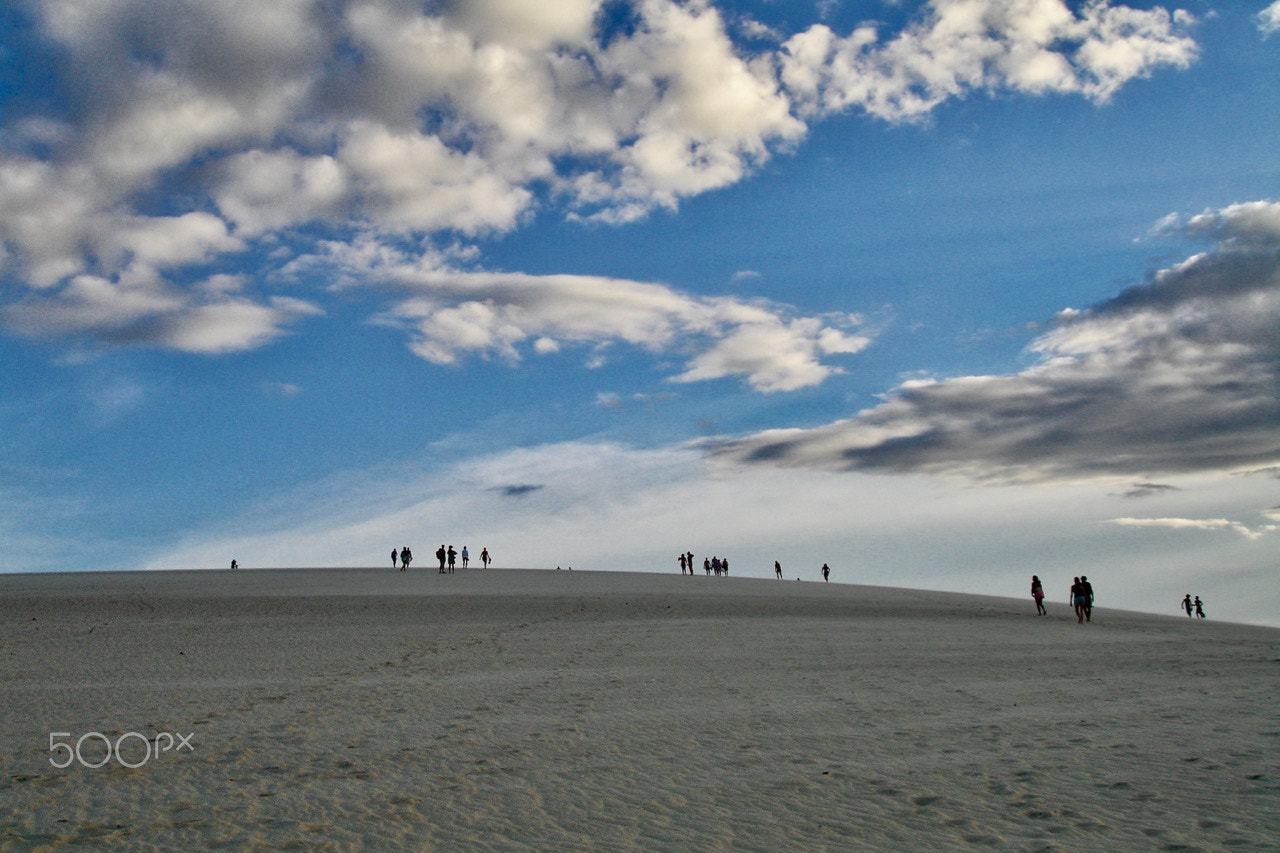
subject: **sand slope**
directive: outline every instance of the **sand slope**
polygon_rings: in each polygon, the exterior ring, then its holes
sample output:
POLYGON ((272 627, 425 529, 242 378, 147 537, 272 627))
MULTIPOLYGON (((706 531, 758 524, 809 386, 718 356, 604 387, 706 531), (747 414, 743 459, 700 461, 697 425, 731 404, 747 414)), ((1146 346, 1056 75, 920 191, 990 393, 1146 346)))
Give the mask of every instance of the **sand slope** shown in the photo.
POLYGON ((475 570, 442 577, 429 567, 405 573, 376 569, 0 576, 2 657, 0 846, 15 850, 109 841, 133 848, 460 849, 679 849, 812 850, 989 847, 1024 850, 1185 849, 1275 850, 1280 833, 1280 634, 1278 630, 1097 610, 1093 624, 1077 625, 1064 602, 1039 619, 1031 602, 809 582, 610 573, 475 570), (51 767, 49 732, 191 734, 192 749, 129 768, 51 767))

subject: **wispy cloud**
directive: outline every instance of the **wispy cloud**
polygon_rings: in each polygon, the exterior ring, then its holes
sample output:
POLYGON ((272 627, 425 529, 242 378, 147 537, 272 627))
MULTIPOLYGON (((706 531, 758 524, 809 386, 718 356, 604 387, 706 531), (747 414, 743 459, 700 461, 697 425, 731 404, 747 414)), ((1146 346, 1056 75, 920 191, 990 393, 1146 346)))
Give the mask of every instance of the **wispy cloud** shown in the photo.
POLYGON ((1280 2, 1273 2, 1258 13, 1259 28, 1264 35, 1268 36, 1280 30, 1280 2))
POLYGON ((687 355, 686 370, 670 379, 682 383, 742 375, 755 391, 786 391, 818 384, 840 369, 824 362, 827 356, 855 354, 870 346, 871 338, 853 331, 861 320, 855 315, 796 316, 789 307, 760 300, 692 296, 658 283, 579 275, 533 275, 460 268, 445 256, 408 252, 367 239, 354 245, 329 243, 324 254, 298 260, 295 266, 330 271, 345 279, 394 288, 406 295, 377 321, 407 330, 416 355, 437 364, 453 364, 468 356, 495 357, 518 363, 526 354, 551 355, 572 344, 591 348, 592 358, 602 358, 601 344, 622 343, 654 351, 687 355))
POLYGON ((712 447, 715 456, 740 464, 771 464, 847 470, 932 472, 987 482, 1068 480, 1081 478, 1149 476, 1162 473, 1243 469, 1274 464, 1280 450, 1280 335, 1280 203, 1260 202, 1192 216, 1182 227, 1187 236, 1216 238, 1215 248, 1156 274, 1150 283, 1134 287, 1086 311, 1063 315, 1059 325, 1029 346, 1039 362, 1019 374, 905 381, 883 404, 842 421, 814 429, 773 430, 712 447))
POLYGON ((1223 518, 1201 519, 1171 517, 1159 518, 1145 518, 1124 517, 1107 520, 1108 524, 1129 527, 1162 528, 1180 530, 1225 531, 1236 533, 1250 540, 1260 539, 1266 532, 1272 532, 1277 529, 1275 525, 1269 525, 1261 529, 1253 529, 1242 523, 1223 518))

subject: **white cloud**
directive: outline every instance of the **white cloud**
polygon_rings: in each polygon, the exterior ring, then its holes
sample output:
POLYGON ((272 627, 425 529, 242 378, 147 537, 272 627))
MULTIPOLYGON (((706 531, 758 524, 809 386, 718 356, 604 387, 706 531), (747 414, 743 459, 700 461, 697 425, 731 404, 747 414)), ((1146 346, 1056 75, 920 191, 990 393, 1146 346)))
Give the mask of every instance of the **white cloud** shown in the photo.
POLYGON ((252 150, 229 158, 223 165, 224 179, 213 190, 219 211, 233 224, 238 235, 250 236, 337 215, 350 192, 350 175, 340 162, 330 155, 304 156, 293 150, 274 151, 252 150))
POLYGON ((266 305, 248 299, 223 295, 215 285, 209 298, 200 297, 199 290, 180 291, 146 275, 130 280, 114 281, 82 274, 54 292, 45 293, 5 307, 0 314, 7 328, 24 335, 58 334, 85 337, 109 346, 145 346, 170 348, 193 353, 214 354, 252 349, 284 334, 285 327, 303 316, 318 314, 320 310, 310 303, 286 297, 272 297, 266 305))
POLYGON ((1280 449, 1280 335, 1280 234, 1268 230, 1277 205, 1264 202, 1193 217, 1186 230, 1193 237, 1210 230, 1220 241, 1214 250, 1160 272, 1149 285, 1137 286, 1085 312, 1060 315, 1061 325, 1038 338, 1029 349, 1040 361, 1019 374, 904 381, 885 403, 837 423, 806 430, 774 430, 723 443, 715 453, 735 463, 810 466, 829 469, 932 472, 982 481, 1034 481, 1105 477, 1128 477, 1203 470, 1237 470, 1276 464, 1280 449))
POLYGON ((168 346, 182 351, 209 354, 252 349, 283 334, 285 326, 299 316, 316 313, 318 309, 299 301, 276 296, 267 306, 240 299, 231 299, 195 306, 159 322, 152 339, 154 343, 168 346))
MULTIPOLYGON (((31 311, 9 312, 10 325, 35 320, 34 334, 59 329, 91 331, 90 299, 70 297, 78 276, 100 279, 95 305, 121 298, 122 306, 103 306, 101 332, 112 335, 142 297, 200 303, 184 291, 213 274, 237 272, 241 254, 269 246, 288 267, 290 252, 315 253, 314 243, 362 234, 438 241, 517 228, 545 204, 575 218, 620 224, 739 181, 807 133, 805 118, 855 106, 894 121, 917 118, 944 100, 975 90, 1076 92, 1102 102, 1124 83, 1162 66, 1183 66, 1195 55, 1184 15, 1094 2, 1073 15, 1059 0, 937 0, 896 35, 862 28, 843 38, 818 25, 779 44, 746 19, 730 25, 713 3, 635 0, 627 28, 600 27, 615 10, 596 0, 533 4, 507 0, 421 5, 375 0, 336 5, 312 0, 177 0, 159 5, 141 0, 32 0, 33 31, 53 45, 56 85, 77 112, 47 116, 35 92, 0 141, 0 259, 19 288, 68 291, 31 311), (149 291, 135 281, 155 277, 149 291)), ((859 345, 824 335, 817 345, 786 323, 769 331, 788 349, 791 367, 753 367, 751 338, 764 339, 765 327, 723 336, 692 370, 698 376, 745 372, 759 388, 800 387, 823 373, 807 354, 859 345)), ((509 307, 447 305, 431 310, 419 349, 434 360, 449 360, 455 343, 508 353, 531 329, 509 307)), ((138 339, 215 351, 239 348, 211 329, 228 327, 216 318, 238 313, 242 329, 272 323, 270 308, 200 307, 202 334, 143 335, 138 339)), ((565 316, 563 280, 542 279, 565 316)), ((606 305, 599 326, 614 326, 618 308, 606 305)), ((594 293, 575 311, 579 316, 601 307, 594 293)), ((557 334, 594 324, 580 316, 557 334)), ((266 341, 265 325, 240 341, 266 341)))
POLYGON ((1196 55, 1196 44, 1182 33, 1192 21, 1185 13, 1171 14, 1162 8, 1142 10, 1100 2, 1085 4, 1077 15, 1060 0, 933 0, 924 16, 884 42, 872 25, 862 25, 843 37, 819 23, 785 42, 781 78, 804 114, 815 115, 856 107, 893 122, 920 118, 948 99, 961 97, 974 90, 1077 93, 1104 103, 1124 84, 1162 65, 1186 67, 1196 55))
POLYGON ((687 382, 737 375, 746 375, 752 387, 759 391, 788 391, 819 384, 836 371, 818 360, 819 354, 859 352, 871 343, 868 338, 848 335, 823 325, 815 318, 785 320, 775 316, 733 327, 709 349, 692 359, 689 368, 675 380, 687 382))
POLYGON ((413 352, 437 364, 453 364, 468 356, 496 357, 519 362, 522 347, 531 346, 538 354, 551 354, 571 345, 597 346, 620 342, 667 354, 688 354, 687 369, 672 381, 688 382, 742 375, 756 391, 782 391, 817 385, 837 370, 821 360, 826 356, 858 353, 870 344, 870 338, 848 332, 860 322, 858 316, 795 317, 786 306, 738 299, 693 297, 661 284, 595 276, 521 274, 458 269, 436 254, 413 256, 367 240, 355 247, 333 244, 328 255, 307 259, 308 268, 336 268, 340 278, 392 285, 411 293, 378 321, 409 330, 413 352))
POLYGON ((1280 203, 1269 201, 1254 201, 1231 205, 1219 211, 1207 210, 1184 221, 1176 216, 1161 221, 1165 231, 1179 232, 1191 237, 1206 239, 1232 246, 1266 246, 1280 243, 1280 203))
POLYGON ((1107 523, 1127 527, 1144 527, 1187 530, 1227 531, 1236 533, 1252 541, 1260 539, 1265 531, 1252 529, 1242 523, 1223 518, 1207 519, 1197 519, 1170 517, 1158 518, 1144 518, 1122 517, 1107 520, 1107 523))
POLYGON ((1259 28, 1264 35, 1270 35, 1280 30, 1280 0, 1273 2, 1258 13, 1259 28))

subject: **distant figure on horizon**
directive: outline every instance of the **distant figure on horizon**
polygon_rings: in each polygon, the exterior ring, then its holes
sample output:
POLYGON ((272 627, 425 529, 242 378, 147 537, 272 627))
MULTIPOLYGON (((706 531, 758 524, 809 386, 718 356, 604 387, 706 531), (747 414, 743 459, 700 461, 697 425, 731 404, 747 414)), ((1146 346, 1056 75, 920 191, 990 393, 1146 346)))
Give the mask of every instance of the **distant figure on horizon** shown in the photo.
POLYGON ((1185 596, 1181 604, 1181 605, 1189 619, 1193 616, 1193 607, 1192 596, 1188 592, 1185 596))
POLYGON ((782 569, 779 562, 775 560, 774 568, 776 578, 782 579, 783 577, 782 569))
POLYGON ((724 576, 728 577, 729 571, 729 563, 728 558, 723 558, 721 561, 721 568, 724 576))
POLYGON ((486 548, 482 549, 481 556, 481 560, 483 565, 486 570, 489 565, 491 559, 488 551, 486 546, 486 548))
POLYGON ((456 563, 457 553, 453 546, 449 545, 447 553, 448 565, 448 573, 454 573, 456 563))
POLYGON ((1082 575, 1080 578, 1080 583, 1085 599, 1084 608, 1085 622, 1091 622, 1091 614, 1094 597, 1093 589, 1086 576, 1082 575))
POLYGON ((230 566, 231 570, 237 570, 238 568, 238 564, 237 560, 233 559, 231 562, 230 566))
POLYGON ((442 544, 436 552, 436 555, 439 562, 439 573, 445 573, 447 553, 444 545, 442 544))
POLYGON ((712 571, 712 565, 710 559, 704 557, 704 570, 706 575, 710 576, 712 571))
POLYGON ((681 553, 678 558, 678 564, 679 564, 682 576, 686 573, 687 565, 687 559, 685 554, 681 553))
POLYGON ((1200 619, 1205 619, 1206 617, 1203 608, 1203 603, 1198 595, 1194 598, 1194 609, 1196 617, 1200 619))
POLYGON ((694 556, 693 552, 686 552, 687 564, 689 569, 689 573, 691 576, 694 574, 695 564, 694 556))
POLYGON ((412 561, 413 557, 412 553, 408 546, 404 546, 401 550, 400 554, 400 558, 402 566, 402 570, 407 570, 412 561))
POLYGON ((469 552, 468 547, 464 545, 461 552, 462 567, 465 569, 469 567, 469 552))
POLYGON ((1037 611, 1037 615, 1047 615, 1047 611, 1043 604, 1043 600, 1045 596, 1042 584, 1037 575, 1033 575, 1031 585, 1031 594, 1036 603, 1037 611))
POLYGON ((711 566, 713 574, 718 577, 721 573, 721 562, 717 555, 713 555, 711 559, 711 566))
POLYGON ((824 582, 829 582, 830 569, 828 564, 824 563, 821 570, 822 575, 824 582))
POLYGON ((399 553, 397 549, 393 548, 391 551, 391 558, 393 569, 397 568, 398 562, 399 553))
POLYGON ((1086 600, 1079 576, 1075 577, 1070 589, 1070 601, 1077 616, 1078 623, 1084 623, 1084 606, 1086 600))

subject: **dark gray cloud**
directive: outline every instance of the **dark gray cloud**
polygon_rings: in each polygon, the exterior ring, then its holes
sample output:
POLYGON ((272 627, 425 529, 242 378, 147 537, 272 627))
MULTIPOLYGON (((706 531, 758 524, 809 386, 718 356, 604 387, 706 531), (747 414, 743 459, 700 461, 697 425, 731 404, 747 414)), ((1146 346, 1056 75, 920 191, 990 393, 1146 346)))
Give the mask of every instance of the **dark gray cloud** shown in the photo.
POLYGON ((1019 374, 905 382, 882 404, 835 423, 807 430, 774 430, 712 446, 713 456, 746 464, 769 464, 845 470, 935 473, 991 482, 1066 480, 1101 476, 1150 477, 1163 474, 1265 467, 1280 460, 1280 214, 1280 203, 1259 202, 1195 216, 1183 226, 1188 236, 1217 238, 1216 246, 1089 310, 1064 312, 1060 324, 1029 346, 1039 362, 1019 374))
POLYGON ((1158 494, 1180 491, 1177 487, 1171 485, 1152 483, 1136 483, 1132 488, 1125 492, 1121 493, 1120 497, 1131 498, 1138 498, 1147 497, 1158 494))
POLYGON ((532 493, 543 489, 545 485, 537 484, 517 484, 504 486, 497 489, 503 496, 518 498, 524 497, 532 493))

